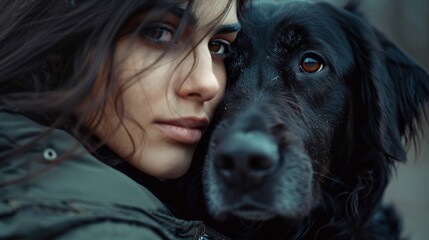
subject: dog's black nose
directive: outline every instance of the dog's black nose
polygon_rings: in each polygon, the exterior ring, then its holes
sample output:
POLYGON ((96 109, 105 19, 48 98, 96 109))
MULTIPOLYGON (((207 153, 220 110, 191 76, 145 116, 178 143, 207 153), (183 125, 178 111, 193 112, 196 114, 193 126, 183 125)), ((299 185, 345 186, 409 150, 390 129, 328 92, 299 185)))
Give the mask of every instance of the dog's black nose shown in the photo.
POLYGON ((272 136, 262 132, 255 131, 253 132, 239 132, 229 136, 220 144, 214 161, 215 168, 219 174, 230 185, 240 189, 247 190, 262 183, 267 176, 274 171, 279 162, 279 153, 278 146, 275 140, 272 136))

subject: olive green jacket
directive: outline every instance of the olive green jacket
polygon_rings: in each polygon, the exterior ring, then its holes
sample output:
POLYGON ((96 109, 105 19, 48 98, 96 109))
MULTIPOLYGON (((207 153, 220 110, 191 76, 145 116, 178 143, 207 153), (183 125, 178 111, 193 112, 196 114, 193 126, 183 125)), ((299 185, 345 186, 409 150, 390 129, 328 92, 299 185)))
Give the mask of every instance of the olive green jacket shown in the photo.
POLYGON ((64 131, 56 129, 26 149, 22 154, 4 157, 5 153, 28 143, 47 128, 42 126, 24 116, 0 110, 0 156, 4 156, 0 160, 0 239, 156 239, 224 239, 221 235, 208 228, 200 221, 186 221, 175 218, 163 204, 151 192, 122 173, 96 159, 83 148, 76 139, 64 131), (69 153, 67 159, 62 158, 69 153))

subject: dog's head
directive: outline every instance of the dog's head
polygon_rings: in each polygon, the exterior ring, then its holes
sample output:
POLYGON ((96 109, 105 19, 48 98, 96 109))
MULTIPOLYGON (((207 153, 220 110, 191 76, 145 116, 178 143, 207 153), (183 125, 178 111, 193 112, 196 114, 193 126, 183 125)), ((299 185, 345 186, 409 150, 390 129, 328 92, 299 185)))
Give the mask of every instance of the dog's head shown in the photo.
POLYGON ((424 103, 429 93, 429 78, 426 72, 389 40, 371 26, 355 11, 352 5, 340 9, 324 3, 304 3, 300 2, 281 5, 260 5, 251 7, 245 12, 242 31, 234 45, 232 56, 227 63, 230 78, 225 97, 217 113, 218 121, 211 137, 205 165, 203 179, 208 208, 215 218, 226 219, 232 216, 247 220, 266 220, 278 217, 295 221, 324 213, 328 222, 349 220, 364 221, 379 202, 387 183, 394 161, 403 161, 407 157, 401 139, 412 140, 417 133, 424 103))

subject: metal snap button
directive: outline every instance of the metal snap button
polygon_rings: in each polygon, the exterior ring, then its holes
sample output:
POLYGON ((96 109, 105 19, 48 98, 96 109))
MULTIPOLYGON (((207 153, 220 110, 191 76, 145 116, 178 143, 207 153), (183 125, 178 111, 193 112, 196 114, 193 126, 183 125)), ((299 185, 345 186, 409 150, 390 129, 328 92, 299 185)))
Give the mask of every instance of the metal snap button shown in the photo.
POLYGON ((43 155, 44 159, 48 161, 52 161, 56 159, 57 158, 57 154, 55 150, 51 148, 46 148, 43 153, 43 155))

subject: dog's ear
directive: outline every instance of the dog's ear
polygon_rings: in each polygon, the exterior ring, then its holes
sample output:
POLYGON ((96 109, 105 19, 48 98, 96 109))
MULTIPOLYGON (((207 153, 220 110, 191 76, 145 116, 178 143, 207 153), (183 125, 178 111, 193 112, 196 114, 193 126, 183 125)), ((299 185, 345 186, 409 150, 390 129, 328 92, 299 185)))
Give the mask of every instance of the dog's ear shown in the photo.
POLYGON ((339 25, 346 36, 354 56, 346 81, 349 85, 352 92, 352 119, 354 146, 354 168, 341 180, 354 187, 347 197, 347 212, 351 212, 358 218, 367 219, 373 210, 380 202, 390 176, 394 161, 406 161, 406 152, 401 138, 413 139, 417 132, 421 117, 425 115, 423 110, 425 101, 429 96, 429 76, 420 66, 391 41, 376 30, 358 13, 356 5, 352 4, 343 9, 336 8, 326 3, 323 7, 339 25))
POLYGON ((370 25, 357 11, 357 1, 353 1, 343 9, 330 8, 347 37, 354 52, 354 65, 358 67, 353 74, 356 82, 351 83, 356 91, 356 101, 361 103, 354 110, 360 125, 365 127, 365 133, 369 136, 363 136, 370 146, 374 145, 385 154, 388 159, 406 161, 406 152, 402 142, 402 137, 406 140, 415 140, 418 132, 424 110, 424 104, 429 95, 429 77, 427 72, 390 40, 370 25))
POLYGON ((383 65, 387 72, 390 82, 393 86, 396 97, 395 105, 397 122, 400 135, 402 136, 407 144, 412 141, 416 144, 419 131, 422 125, 422 120, 427 121, 427 116, 425 111, 426 107, 426 102, 429 96, 429 76, 426 70, 421 67, 414 59, 409 56, 377 29, 373 28, 375 34, 380 45, 383 56, 383 65))

